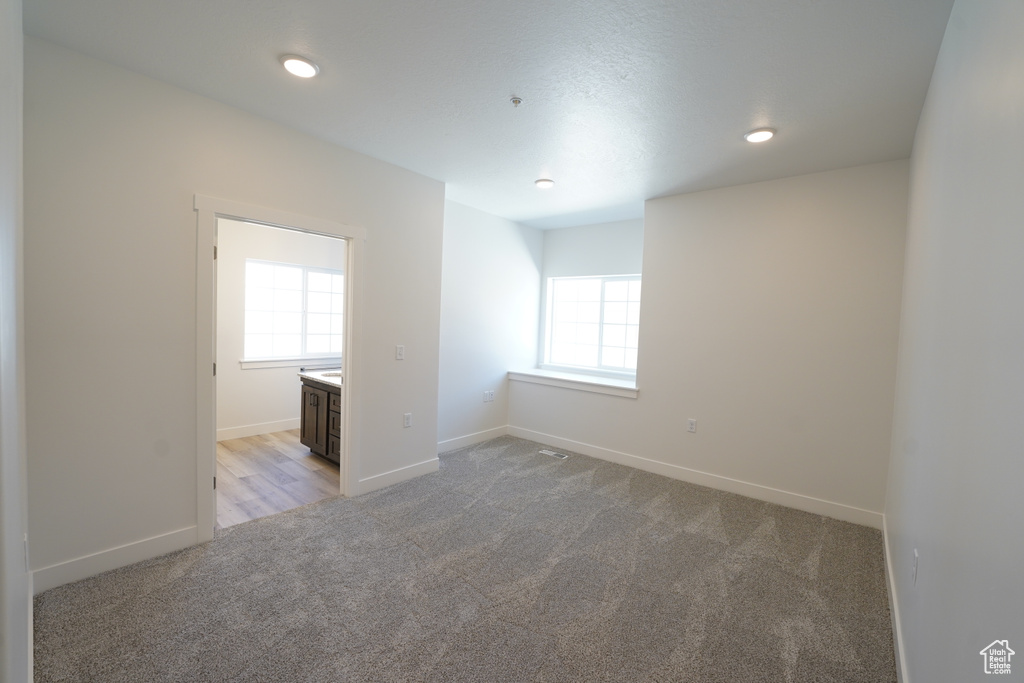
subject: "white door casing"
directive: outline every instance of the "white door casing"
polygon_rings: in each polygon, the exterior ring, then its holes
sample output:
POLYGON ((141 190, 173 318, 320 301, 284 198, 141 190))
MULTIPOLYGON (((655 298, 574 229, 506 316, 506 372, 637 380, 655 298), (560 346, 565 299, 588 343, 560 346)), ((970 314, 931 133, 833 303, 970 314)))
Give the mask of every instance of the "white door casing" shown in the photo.
POLYGON ((352 411, 360 380, 354 359, 359 352, 356 334, 361 288, 361 268, 366 236, 364 228, 303 215, 196 194, 193 207, 197 214, 196 291, 196 426, 197 543, 212 540, 216 518, 215 495, 213 484, 216 468, 216 387, 213 369, 216 357, 216 269, 214 257, 217 235, 217 219, 227 218, 345 239, 347 243, 345 333, 342 367, 343 377, 342 455, 340 466, 340 493, 346 496, 354 495, 357 486, 360 457, 358 442, 353 433, 352 411))

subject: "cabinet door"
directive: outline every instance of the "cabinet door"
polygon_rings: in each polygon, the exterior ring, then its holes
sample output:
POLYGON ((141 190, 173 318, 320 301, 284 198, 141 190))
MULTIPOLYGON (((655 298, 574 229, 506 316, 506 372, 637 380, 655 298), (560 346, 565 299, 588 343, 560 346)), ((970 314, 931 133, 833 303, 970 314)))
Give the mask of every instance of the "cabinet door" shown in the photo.
POLYGON ((328 392, 302 384, 302 403, 300 421, 300 442, 308 447, 315 453, 323 455, 327 450, 328 425, 327 421, 328 409, 328 392))
POLYGON ((325 457, 336 464, 340 464, 340 439, 336 436, 332 435, 328 435, 328 448, 325 457))

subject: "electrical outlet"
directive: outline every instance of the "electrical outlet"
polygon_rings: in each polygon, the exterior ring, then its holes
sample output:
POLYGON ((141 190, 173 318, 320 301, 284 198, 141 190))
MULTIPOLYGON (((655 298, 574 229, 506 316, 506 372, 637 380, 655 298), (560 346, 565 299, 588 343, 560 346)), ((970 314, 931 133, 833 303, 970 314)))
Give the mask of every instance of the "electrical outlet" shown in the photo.
POLYGON ((412 426, 412 413, 405 413, 404 416, 403 427, 407 428, 412 426))
POLYGON ((395 350, 396 348, 395 356, 396 360, 404 360, 405 356, 405 349, 404 345, 396 345, 395 350))
POLYGON ((697 423, 696 419, 688 419, 688 424, 687 428, 688 432, 695 433, 696 431, 697 423))
POLYGON ((488 402, 493 402, 494 400, 494 396, 495 392, 493 390, 487 392, 488 398, 487 397, 488 402))
POLYGON ((913 552, 912 579, 913 584, 916 585, 916 581, 918 572, 918 567, 919 557, 918 550, 915 548, 913 552))

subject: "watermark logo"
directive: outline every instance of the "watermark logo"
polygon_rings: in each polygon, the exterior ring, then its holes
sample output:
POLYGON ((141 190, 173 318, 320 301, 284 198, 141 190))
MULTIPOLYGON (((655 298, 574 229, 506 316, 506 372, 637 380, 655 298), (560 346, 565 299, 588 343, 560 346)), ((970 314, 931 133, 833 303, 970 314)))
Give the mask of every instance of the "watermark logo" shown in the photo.
POLYGON ((984 659, 984 674, 1011 674, 1011 657, 1016 653, 1008 646, 1008 640, 996 640, 984 648, 980 653, 984 659))

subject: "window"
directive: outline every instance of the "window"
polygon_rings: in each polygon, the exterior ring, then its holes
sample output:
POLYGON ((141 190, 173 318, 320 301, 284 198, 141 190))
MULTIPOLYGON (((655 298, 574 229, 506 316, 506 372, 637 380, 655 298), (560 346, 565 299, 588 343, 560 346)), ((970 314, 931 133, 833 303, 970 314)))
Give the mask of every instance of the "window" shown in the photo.
POLYGON ((246 360, 261 359, 338 357, 342 354, 344 314, 344 275, 342 271, 247 259, 245 273, 245 309, 244 356, 246 360))
POLYGON ((641 279, 639 275, 622 276, 567 278, 549 278, 548 283, 548 312, 545 357, 545 365, 564 366, 608 373, 633 375, 636 371, 640 312, 641 279))

